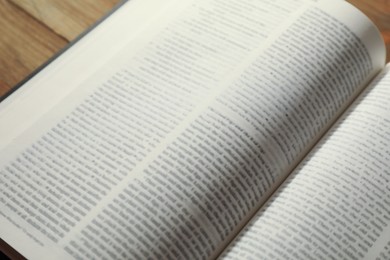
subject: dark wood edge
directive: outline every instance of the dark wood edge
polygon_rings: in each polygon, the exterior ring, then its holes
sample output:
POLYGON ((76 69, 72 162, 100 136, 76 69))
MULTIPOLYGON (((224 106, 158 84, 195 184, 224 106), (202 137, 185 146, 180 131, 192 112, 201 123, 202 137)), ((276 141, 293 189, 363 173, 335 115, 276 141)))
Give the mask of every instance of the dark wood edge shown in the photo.
POLYGON ((0 254, 1 259, 4 259, 4 257, 8 257, 9 259, 18 260, 23 260, 27 259, 23 256, 13 248, 9 245, 3 240, 0 237, 0 253, 2 253, 5 255, 3 256, 0 254))

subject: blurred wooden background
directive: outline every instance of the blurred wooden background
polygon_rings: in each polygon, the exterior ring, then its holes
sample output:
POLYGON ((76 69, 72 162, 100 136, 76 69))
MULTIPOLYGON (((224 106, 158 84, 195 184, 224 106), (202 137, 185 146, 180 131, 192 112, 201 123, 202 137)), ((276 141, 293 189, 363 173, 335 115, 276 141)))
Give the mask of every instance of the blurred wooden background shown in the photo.
MULTIPOLYGON (((5 94, 11 87, 15 85, 86 29, 107 12, 120 2, 120 0, 0 0, 0 96, 5 94)), ((388 52, 387 61, 390 62, 390 0, 347 0, 367 14, 377 25, 381 31, 385 40, 388 52)))

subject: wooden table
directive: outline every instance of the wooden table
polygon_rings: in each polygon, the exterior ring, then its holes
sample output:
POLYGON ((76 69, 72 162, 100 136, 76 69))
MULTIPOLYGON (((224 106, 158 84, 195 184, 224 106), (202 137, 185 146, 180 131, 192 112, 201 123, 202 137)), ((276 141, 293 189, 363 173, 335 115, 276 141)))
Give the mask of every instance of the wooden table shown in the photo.
MULTIPOLYGON (((11 87, 15 85, 67 44, 120 2, 120 0, 0 0, 0 96, 4 95, 11 87)), ((348 0, 353 4, 363 11, 375 22, 381 31, 385 40, 388 52, 387 61, 390 61, 390 0, 348 0)))

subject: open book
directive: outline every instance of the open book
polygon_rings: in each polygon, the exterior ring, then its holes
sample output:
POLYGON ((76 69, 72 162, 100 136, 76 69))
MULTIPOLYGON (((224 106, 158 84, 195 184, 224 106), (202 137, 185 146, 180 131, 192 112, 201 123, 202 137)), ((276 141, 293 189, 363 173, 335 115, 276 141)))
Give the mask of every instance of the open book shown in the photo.
POLYGON ((384 64, 385 50, 379 32, 367 18, 352 6, 342 1, 268 0, 133 0, 125 3, 97 26, 0 103, 0 228, 1 250, 12 257, 25 257, 29 259, 126 259, 163 258, 196 259, 200 258, 313 259, 389 259, 390 252, 390 75, 384 64))

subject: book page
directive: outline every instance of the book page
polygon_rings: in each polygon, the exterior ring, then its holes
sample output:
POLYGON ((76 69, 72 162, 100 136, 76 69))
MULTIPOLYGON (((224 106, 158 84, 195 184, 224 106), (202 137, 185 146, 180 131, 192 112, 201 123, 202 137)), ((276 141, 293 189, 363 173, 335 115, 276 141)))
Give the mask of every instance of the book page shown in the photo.
POLYGON ((390 137, 390 113, 388 105, 390 101, 390 69, 388 65, 385 70, 358 99, 350 110, 338 122, 324 138, 314 151, 301 164, 287 181, 230 246, 221 257, 228 259, 244 259, 248 258, 267 259, 389 259, 390 231, 390 137))
MULTIPOLYGON (((0 102, 0 118, 6 122, 7 128, 0 127, 0 148, 4 146, 29 127, 44 113, 52 108, 73 91, 88 88, 83 82, 90 77, 96 78, 96 72, 100 67, 100 71, 111 71, 100 78, 112 77, 112 73, 128 65, 118 64, 119 60, 106 64, 116 56, 121 56, 125 60, 134 60, 133 56, 147 45, 152 49, 152 41, 159 41, 169 30, 168 26, 181 13, 186 9, 192 8, 192 0, 133 0, 127 2, 98 26, 53 61, 39 73, 33 77, 8 98, 0 102)), ((186 60, 191 59, 213 63, 208 73, 214 73, 216 82, 220 81, 225 75, 223 73, 240 63, 252 51, 262 45, 272 32, 296 10, 305 2, 313 2, 309 0, 285 0, 279 3, 273 3, 265 0, 256 4, 245 2, 241 4, 231 1, 222 4, 217 1, 214 6, 198 7, 199 14, 195 11, 185 13, 191 17, 195 14, 198 18, 186 21, 181 25, 189 27, 175 36, 174 41, 181 40, 180 51, 175 56, 176 60, 183 56, 189 48, 196 47, 191 54, 187 54, 186 60), (199 21, 198 17, 204 19, 198 24, 192 24, 199 21), (211 57, 214 52, 219 51, 211 57)), ((204 72, 200 70, 197 75, 204 72)))
POLYGON ((159 20, 130 43, 137 48, 119 50, 108 63, 80 85, 77 89, 40 118, 22 134, 2 140, 0 191, 2 238, 30 258, 91 258, 95 257, 120 258, 136 257, 205 258, 217 255, 259 206, 280 183, 326 128, 383 64, 383 45, 372 25, 362 18, 362 31, 353 20, 354 26, 346 26, 343 19, 329 14, 326 5, 310 6, 294 1, 274 4, 259 1, 258 6, 251 2, 190 1, 182 4, 175 16, 159 20), (278 28, 279 19, 297 10, 286 24, 271 37, 266 29, 278 28), (221 14, 234 13, 235 21, 221 14))

